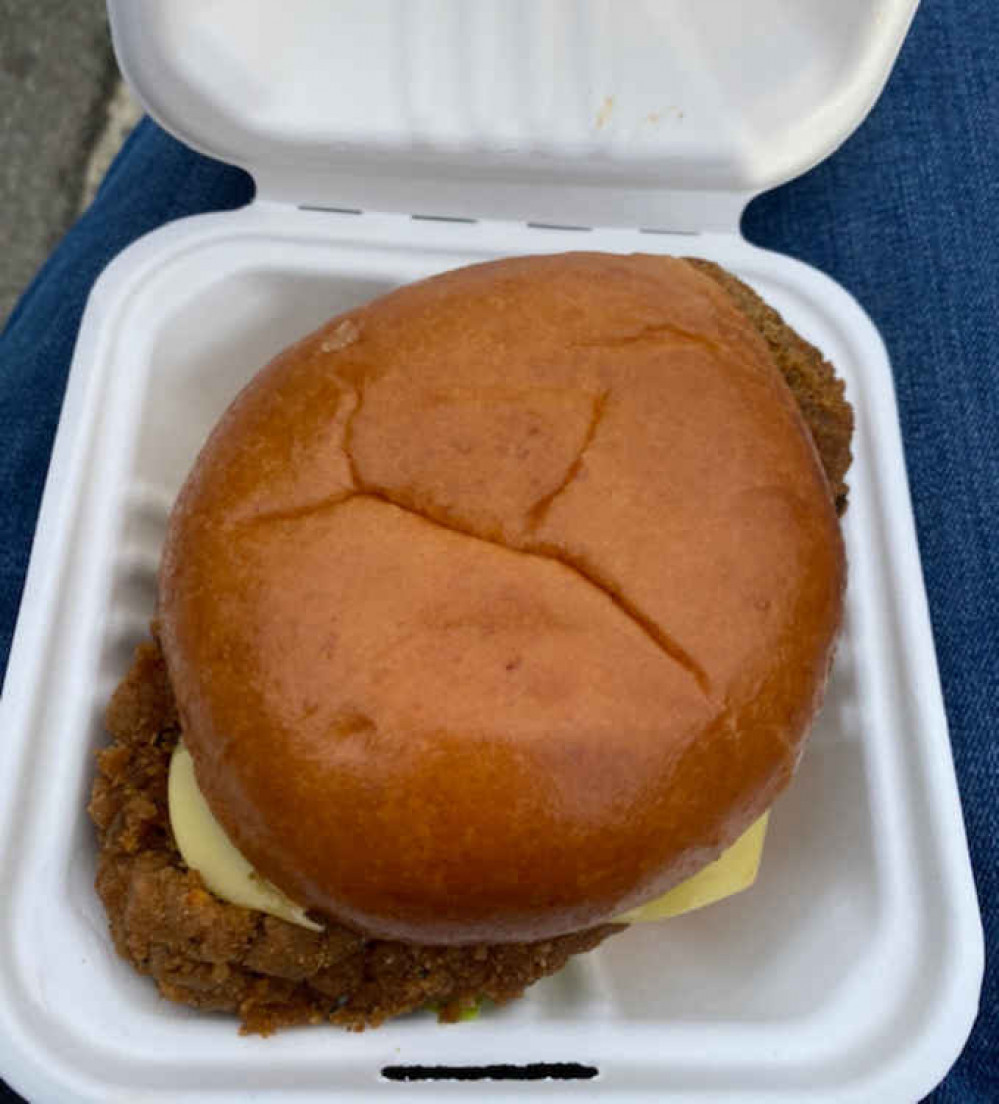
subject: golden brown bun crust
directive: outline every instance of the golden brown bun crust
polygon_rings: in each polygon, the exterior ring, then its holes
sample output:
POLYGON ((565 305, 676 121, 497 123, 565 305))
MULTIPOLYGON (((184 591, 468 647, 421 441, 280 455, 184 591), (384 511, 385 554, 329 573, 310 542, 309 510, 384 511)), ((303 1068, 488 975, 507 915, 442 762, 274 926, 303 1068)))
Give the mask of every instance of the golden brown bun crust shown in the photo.
POLYGON ((824 687, 843 602, 844 556, 832 498, 809 434, 765 343, 723 288, 686 262, 642 255, 572 254, 509 260, 458 270, 405 288, 339 318, 274 360, 241 394, 212 434, 174 509, 161 574, 162 642, 199 781, 218 819, 257 868, 294 899, 370 933, 423 943, 534 940, 589 927, 666 890, 715 855, 765 809, 789 779, 824 687))
POLYGON ((845 385, 836 375, 833 366, 824 359, 820 351, 801 337, 751 288, 715 263, 701 259, 688 258, 688 262, 722 286, 764 339, 775 361, 790 389, 810 431, 829 483, 840 515, 846 511, 848 493, 846 476, 852 461, 851 443, 854 423, 852 408, 845 397, 845 385))

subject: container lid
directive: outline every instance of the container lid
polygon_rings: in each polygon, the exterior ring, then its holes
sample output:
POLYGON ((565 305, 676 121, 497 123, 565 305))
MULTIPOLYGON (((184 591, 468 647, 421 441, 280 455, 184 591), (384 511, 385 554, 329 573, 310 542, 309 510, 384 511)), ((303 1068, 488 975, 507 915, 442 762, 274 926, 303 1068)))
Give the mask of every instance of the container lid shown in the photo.
POLYGON ((108 0, 118 61, 134 91, 157 121, 190 146, 249 170, 262 200, 462 217, 498 217, 581 225, 618 224, 677 230, 734 229, 749 197, 800 174, 829 154, 860 124, 882 88, 919 0, 631 0, 256 0, 108 0))

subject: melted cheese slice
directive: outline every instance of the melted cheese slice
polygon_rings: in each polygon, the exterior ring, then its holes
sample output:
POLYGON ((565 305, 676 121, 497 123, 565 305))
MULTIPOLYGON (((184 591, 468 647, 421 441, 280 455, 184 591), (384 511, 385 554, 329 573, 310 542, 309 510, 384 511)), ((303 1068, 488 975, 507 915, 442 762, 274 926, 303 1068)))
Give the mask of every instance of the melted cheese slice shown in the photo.
POLYGON ((761 859, 769 813, 768 811, 713 862, 660 897, 618 917, 619 922, 638 923, 662 920, 704 907, 746 889, 755 882, 761 859))
POLYGON ((191 755, 182 744, 178 744, 171 759, 168 786, 168 798, 170 822, 177 845, 187 866, 198 873, 210 891, 225 901, 264 912, 314 931, 324 931, 323 927, 308 918, 304 910, 256 872, 234 845, 213 815, 197 784, 191 755))
MULTIPOLYGON (((171 759, 168 789, 169 813, 174 836, 183 859, 190 869, 197 871, 210 891, 225 901, 263 912, 314 931, 324 931, 322 926, 309 919, 304 910, 257 873, 231 841, 211 812, 197 784, 191 755, 179 743, 171 759)), ((769 813, 764 815, 715 861, 664 895, 617 918, 621 923, 642 923, 665 919, 709 905, 748 888, 757 877, 769 813)))

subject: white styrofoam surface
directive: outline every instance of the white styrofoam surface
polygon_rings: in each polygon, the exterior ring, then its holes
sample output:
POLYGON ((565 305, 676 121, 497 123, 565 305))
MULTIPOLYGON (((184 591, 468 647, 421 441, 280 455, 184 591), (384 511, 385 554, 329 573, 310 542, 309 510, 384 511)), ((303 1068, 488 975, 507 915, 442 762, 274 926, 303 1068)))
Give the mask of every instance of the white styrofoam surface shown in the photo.
POLYGON ((943 1076, 971 1028, 981 979, 982 943, 918 561, 890 375, 882 344, 862 310, 833 282, 798 263, 755 249, 733 235, 672 236, 624 230, 558 231, 509 224, 420 221, 399 215, 344 215, 257 204, 241 212, 186 220, 146 237, 117 259, 93 291, 77 348, 0 714, 0 1072, 39 1101, 318 1100, 342 1091, 399 1099, 428 1093, 523 1101, 571 1091, 581 1085, 500 1083, 399 1085, 379 1076, 385 1064, 459 1065, 578 1060, 600 1068, 584 1091, 598 1097, 709 1101, 914 1101, 943 1076), (94 891, 94 834, 84 812, 104 706, 153 610, 156 562, 169 505, 208 429, 241 385, 279 349, 329 316, 408 280, 494 256, 578 248, 696 254, 718 260, 755 286, 838 365, 858 415, 850 509, 845 524, 850 570, 846 626, 828 697, 797 780, 775 809, 759 884, 743 895, 675 922, 631 930, 532 990, 526 1000, 467 1025, 440 1029, 429 1016, 414 1016, 360 1036, 323 1028, 289 1031, 268 1040, 239 1038, 230 1019, 199 1016, 159 1001, 152 984, 114 956, 94 891))
POLYGON ((828 155, 862 121, 885 81, 918 0, 518 0, 169 0, 111 0, 112 27, 123 72, 153 115, 188 144, 249 169, 265 199, 380 210, 596 225, 648 226, 676 230, 735 229, 740 208, 750 195, 795 176, 828 155))

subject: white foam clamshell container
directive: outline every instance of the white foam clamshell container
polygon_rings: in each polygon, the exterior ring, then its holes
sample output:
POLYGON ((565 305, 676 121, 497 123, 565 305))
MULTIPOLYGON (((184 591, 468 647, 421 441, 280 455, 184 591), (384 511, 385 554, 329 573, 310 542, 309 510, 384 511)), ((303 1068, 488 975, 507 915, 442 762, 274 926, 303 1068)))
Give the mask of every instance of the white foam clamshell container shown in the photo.
POLYGON ((248 209, 174 222, 134 244, 109 267, 91 294, 70 375, 0 714, 0 1073, 34 1101, 316 1101, 331 1098, 545 1100, 579 1093, 607 1101, 915 1101, 941 1079, 965 1041, 977 1009, 984 953, 916 544, 889 365, 879 336, 858 304, 823 274, 748 244, 737 231, 745 201, 823 158, 861 121, 880 90, 910 21, 916 0, 665 0, 615 4, 604 0, 111 0, 116 49, 130 83, 158 119, 188 143, 251 170, 259 193, 248 209), (850 568, 846 623, 826 704, 795 782, 775 806, 759 882, 743 895, 671 922, 634 928, 479 1022, 444 1028, 420 1014, 359 1036, 321 1027, 242 1039, 229 1018, 198 1015, 165 1002, 113 952, 93 885, 95 842, 85 811, 104 705, 153 613, 157 561, 169 506, 207 431, 242 384, 280 348, 334 314, 413 279, 495 256, 583 249, 707 256, 746 279, 839 367, 858 417, 846 534, 850 568), (384 1067, 523 1067, 532 1063, 580 1063, 599 1072, 590 1080, 401 1083, 384 1077, 384 1067))

